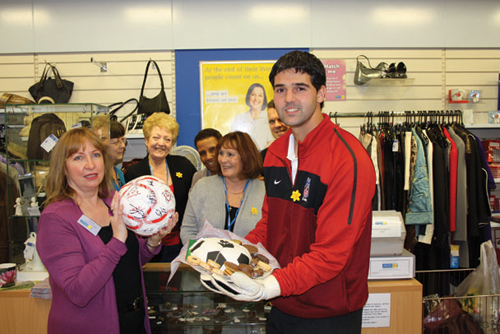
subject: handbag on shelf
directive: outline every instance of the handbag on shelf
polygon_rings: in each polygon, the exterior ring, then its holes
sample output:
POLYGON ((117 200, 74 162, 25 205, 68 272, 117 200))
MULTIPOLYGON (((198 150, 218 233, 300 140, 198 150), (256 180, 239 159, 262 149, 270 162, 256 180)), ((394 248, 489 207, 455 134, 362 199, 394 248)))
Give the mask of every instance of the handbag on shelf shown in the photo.
POLYGON ((142 130, 144 123, 148 116, 145 114, 133 114, 131 118, 127 119, 130 120, 124 124, 127 134, 143 134, 142 130))
POLYGON ((0 97, 0 108, 2 108, 7 104, 35 104, 35 102, 25 97, 15 94, 7 93, 3 93, 0 97))
POLYGON ((163 80, 158 64, 153 60, 149 60, 146 68, 143 82, 140 95, 138 107, 138 114, 144 114, 148 116, 156 112, 164 112, 170 115, 170 110, 167 98, 165 93, 163 80), (144 90, 148 74, 148 71, 151 64, 153 64, 156 68, 160 79, 161 85, 161 89, 158 95, 152 98, 144 97, 144 90))
POLYGON ((136 98, 132 98, 122 102, 113 103, 107 107, 110 108, 109 116, 110 114, 111 118, 109 119, 114 119, 118 121, 123 125, 125 129, 127 134, 142 134, 142 127, 148 115, 144 114, 138 114, 137 111, 139 106, 139 102, 136 98), (135 103, 135 105, 132 110, 132 111, 127 114, 118 120, 117 112, 129 103, 135 103))
POLYGON ((357 63, 354 76, 354 83, 357 85, 363 85, 375 78, 382 78, 387 70, 388 67, 386 62, 381 62, 375 67, 371 67, 370 61, 368 57, 364 55, 359 55, 357 58, 357 63), (361 62, 360 58, 365 58, 368 63, 368 67, 361 62))
POLYGON ((48 151, 40 145, 50 136, 53 136, 58 139, 66 132, 66 127, 64 121, 55 114, 53 113, 46 113, 33 119, 30 129, 27 145, 27 158, 35 160, 50 160, 50 151, 48 151))
POLYGON ((62 79, 57 69, 54 65, 47 63, 45 67, 39 82, 33 85, 28 90, 37 103, 67 103, 72 94, 74 83, 68 80, 62 79), (54 78, 49 77, 49 72, 52 71, 54 78))
POLYGON ((133 115, 138 108, 139 101, 135 98, 131 98, 123 102, 120 102, 114 103, 108 106, 108 108, 110 108, 109 114, 112 116, 116 115, 117 112, 129 103, 135 103, 135 107, 134 108, 130 113, 123 117, 120 121, 121 122, 125 120, 129 117, 133 115))

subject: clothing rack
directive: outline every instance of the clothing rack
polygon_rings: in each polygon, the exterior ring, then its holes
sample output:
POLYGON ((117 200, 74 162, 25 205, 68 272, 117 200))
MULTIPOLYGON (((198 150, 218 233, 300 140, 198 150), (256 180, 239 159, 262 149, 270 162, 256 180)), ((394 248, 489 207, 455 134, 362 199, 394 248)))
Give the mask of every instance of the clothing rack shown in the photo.
POLYGON ((404 111, 400 112, 388 111, 384 111, 360 113, 346 113, 330 112, 328 116, 332 119, 335 119, 335 123, 338 124, 337 119, 340 118, 366 118, 373 121, 373 118, 377 117, 380 122, 390 123, 394 123, 394 118, 405 118, 405 121, 410 122, 427 122, 427 120, 441 123, 446 120, 449 122, 457 122, 463 124, 463 114, 461 110, 420 110, 418 111, 404 111))

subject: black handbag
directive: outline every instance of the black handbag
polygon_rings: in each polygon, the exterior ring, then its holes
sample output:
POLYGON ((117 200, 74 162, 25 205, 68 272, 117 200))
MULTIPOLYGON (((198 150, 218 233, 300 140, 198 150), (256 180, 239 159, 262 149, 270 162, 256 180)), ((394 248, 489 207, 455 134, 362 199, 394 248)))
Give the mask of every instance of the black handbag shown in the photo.
POLYGON ((138 110, 138 114, 145 114, 148 116, 156 112, 164 112, 170 115, 170 110, 167 98, 165 93, 163 80, 158 64, 153 60, 149 60, 146 68, 143 83, 141 90, 139 101, 138 110), (144 96, 144 90, 148 74, 148 70, 151 63, 155 66, 158 72, 161 84, 161 89, 160 93, 156 96, 152 98, 148 98, 144 96))
POLYGON ((135 98, 131 98, 123 102, 117 102, 107 106, 111 109, 110 110, 109 112, 110 116, 115 118, 116 121, 117 119, 116 113, 125 106, 129 104, 130 103, 134 103, 135 105, 132 111, 130 112, 119 121, 122 122, 126 120, 130 117, 135 114, 137 110, 139 105, 139 101, 135 98))
POLYGON ((43 102, 47 103, 67 103, 71 96, 73 89, 74 83, 68 80, 61 79, 61 78, 57 69, 54 65, 47 63, 45 67, 39 82, 33 85, 28 90, 37 103, 43 102), (53 74, 54 78, 48 77, 51 70, 53 74))
POLYGON ((357 58, 357 63, 355 72, 354 77, 354 83, 357 85, 364 85, 372 79, 377 78, 382 78, 385 74, 387 70, 387 63, 383 62, 380 63, 374 68, 371 66, 370 61, 365 55, 359 55, 357 58), (363 64, 359 59, 361 57, 365 58, 368 62, 368 67, 363 64))

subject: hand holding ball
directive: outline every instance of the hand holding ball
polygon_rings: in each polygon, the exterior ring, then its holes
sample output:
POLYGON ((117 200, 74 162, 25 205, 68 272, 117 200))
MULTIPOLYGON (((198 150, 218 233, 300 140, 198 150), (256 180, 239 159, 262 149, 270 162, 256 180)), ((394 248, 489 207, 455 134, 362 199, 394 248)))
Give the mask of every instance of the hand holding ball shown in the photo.
POLYGON ((127 228, 139 235, 144 236, 150 236, 160 231, 163 227, 168 226, 171 230, 175 224, 168 225, 175 212, 175 199, 173 194, 168 185, 159 179, 153 176, 142 176, 129 182, 122 187, 119 193, 121 199, 119 204, 123 206, 122 214, 123 220, 127 228))

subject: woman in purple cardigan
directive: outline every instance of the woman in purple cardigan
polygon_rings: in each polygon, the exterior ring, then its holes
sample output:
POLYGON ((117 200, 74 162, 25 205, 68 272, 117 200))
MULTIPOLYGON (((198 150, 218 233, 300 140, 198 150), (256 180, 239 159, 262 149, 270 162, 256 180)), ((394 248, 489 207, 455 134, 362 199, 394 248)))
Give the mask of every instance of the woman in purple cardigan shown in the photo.
POLYGON ((46 183, 47 200, 39 222, 37 248, 41 258, 49 273, 49 279, 53 297, 48 323, 48 333, 151 333, 150 329, 142 270, 142 265, 151 259, 160 250, 159 246, 163 237, 170 232, 178 218, 177 213, 165 228, 158 233, 148 238, 139 237, 127 229, 121 217, 121 209, 118 195, 113 196, 110 162, 106 154, 106 147, 93 131, 83 127, 70 130, 60 138, 53 151, 46 183))

